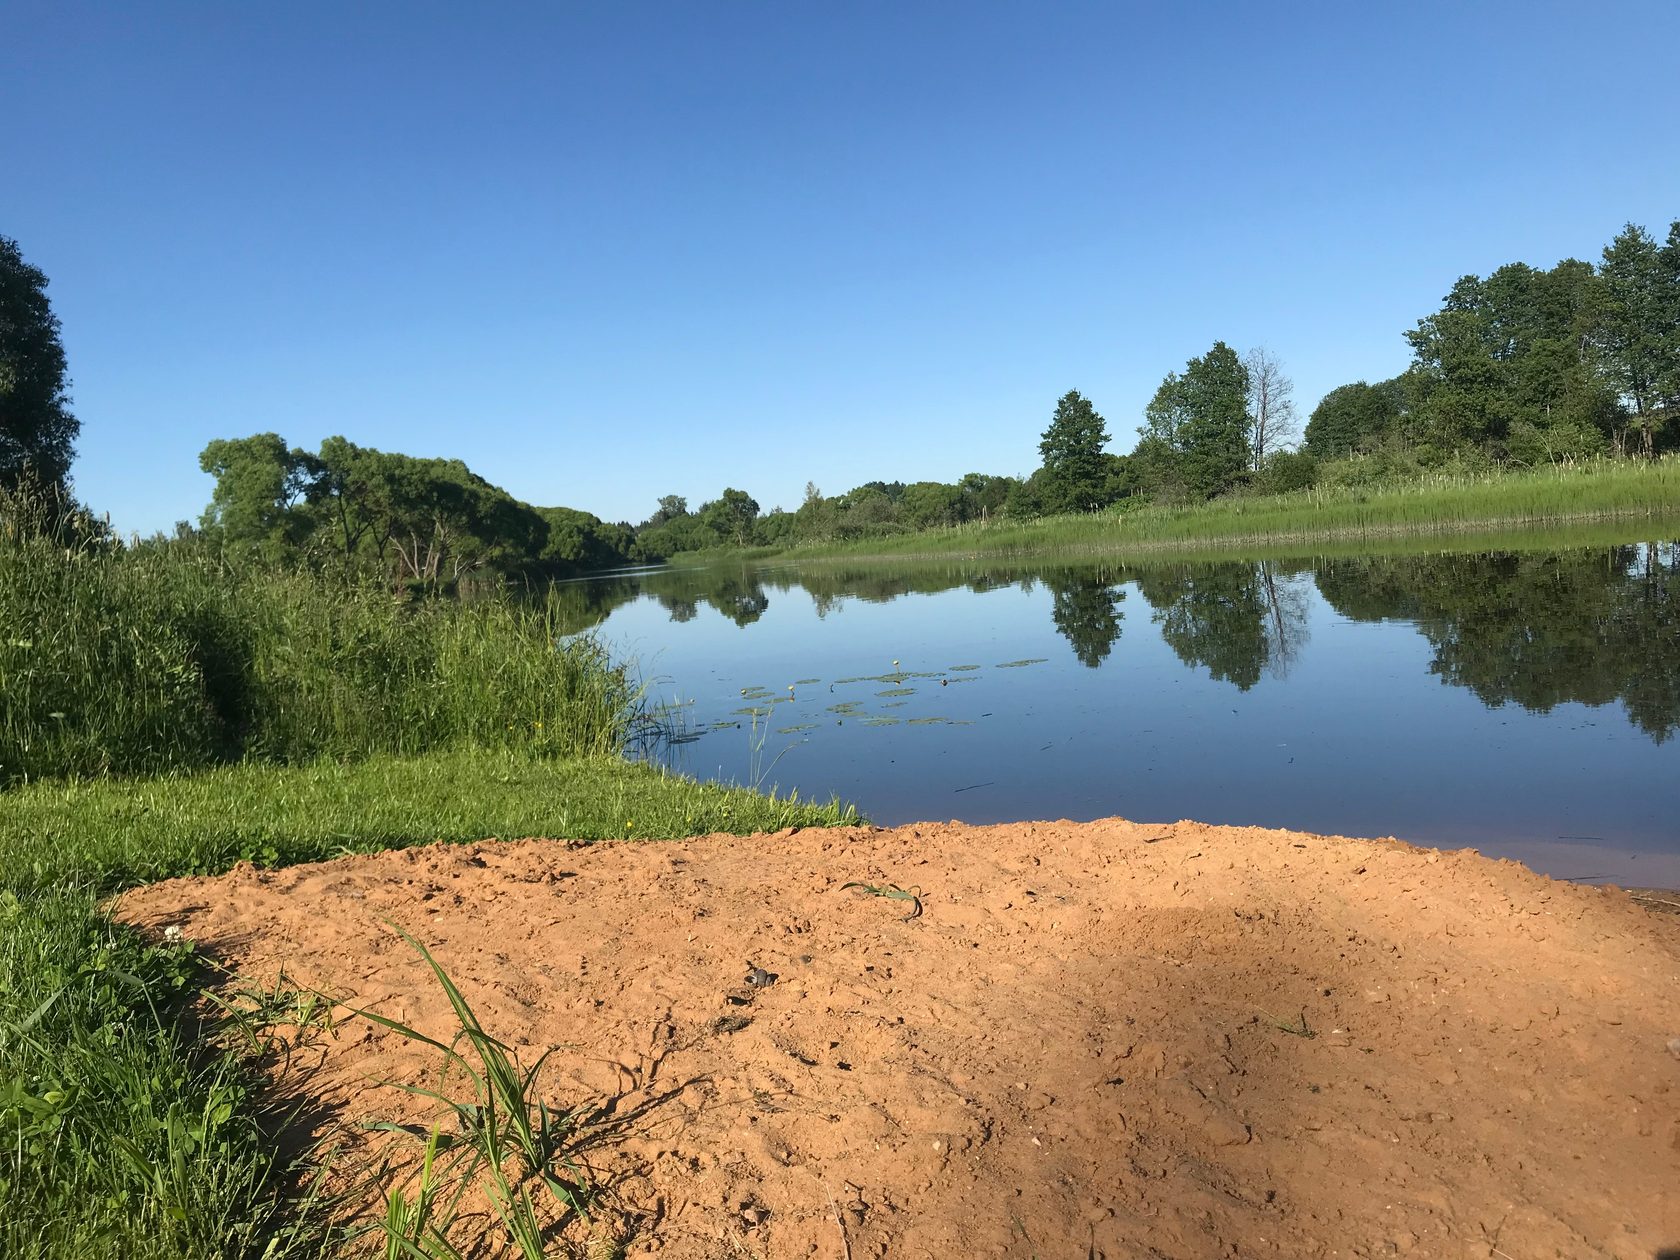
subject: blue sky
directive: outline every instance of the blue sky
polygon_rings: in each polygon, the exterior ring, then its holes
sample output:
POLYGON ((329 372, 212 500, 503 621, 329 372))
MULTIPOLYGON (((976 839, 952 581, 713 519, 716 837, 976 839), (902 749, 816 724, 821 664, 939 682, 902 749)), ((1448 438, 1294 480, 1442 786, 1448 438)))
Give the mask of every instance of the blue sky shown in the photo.
POLYGON ((1596 252, 1629 219, 1659 231, 1680 214, 1680 110, 1660 52, 1680 44, 1680 5, 1252 5, 781 3, 86 5, 6 1, 0 53, 0 226, 51 279, 82 421, 77 491, 121 530, 147 532, 200 513, 210 490, 195 458, 211 438, 272 430, 311 448, 334 432, 382 449, 456 457, 523 499, 639 521, 665 492, 710 499, 729 483, 791 508, 810 479, 832 494, 874 477, 951 480, 969 471, 1026 473, 1058 394, 1075 387, 1092 397, 1124 452, 1161 377, 1217 340, 1272 348, 1294 378, 1303 416, 1330 387, 1403 369, 1403 331, 1433 308, 1458 274, 1596 252))

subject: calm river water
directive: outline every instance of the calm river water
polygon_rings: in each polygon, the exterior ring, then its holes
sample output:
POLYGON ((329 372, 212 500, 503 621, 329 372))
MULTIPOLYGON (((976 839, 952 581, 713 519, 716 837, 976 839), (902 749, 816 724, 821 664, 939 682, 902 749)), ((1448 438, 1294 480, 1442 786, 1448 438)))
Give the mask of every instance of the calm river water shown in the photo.
POLYGON ((1386 555, 1261 562, 945 562, 660 570, 595 579, 560 589, 580 629, 591 625, 619 653, 637 658, 656 698, 677 707, 690 735, 663 755, 681 770, 703 777, 848 799, 883 826, 918 819, 1183 818, 1402 839, 1520 858, 1557 877, 1680 886, 1680 544, 1652 542, 1559 551, 1386 555))

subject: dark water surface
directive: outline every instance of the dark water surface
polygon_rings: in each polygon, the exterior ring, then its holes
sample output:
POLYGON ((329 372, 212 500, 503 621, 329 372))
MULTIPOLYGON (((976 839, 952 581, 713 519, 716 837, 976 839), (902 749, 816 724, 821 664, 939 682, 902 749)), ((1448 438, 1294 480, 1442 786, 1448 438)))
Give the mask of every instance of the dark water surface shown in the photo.
POLYGON ((1668 541, 1566 550, 1229 562, 937 562, 668 570, 616 576, 563 588, 580 628, 593 624, 617 651, 638 658, 658 700, 677 704, 693 737, 664 754, 677 767, 703 777, 845 797, 883 826, 919 819, 1183 818, 1402 839, 1520 858, 1557 877, 1680 886, 1680 549, 1668 541))

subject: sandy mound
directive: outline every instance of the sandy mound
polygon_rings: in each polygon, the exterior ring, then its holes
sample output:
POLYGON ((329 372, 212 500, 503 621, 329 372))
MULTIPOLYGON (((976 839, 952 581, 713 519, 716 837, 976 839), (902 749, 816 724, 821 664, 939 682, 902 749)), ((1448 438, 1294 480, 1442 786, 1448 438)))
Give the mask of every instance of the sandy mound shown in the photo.
MULTIPOLYGON (((614 1100, 615 1117, 584 1156, 639 1253, 679 1256, 1109 1257, 1322 1256, 1655 1257, 1680 1246, 1680 1056, 1680 917, 1650 914, 1621 892, 1556 884, 1514 864, 1375 841, 1198 825, 1113 821, 973 827, 955 824, 585 846, 543 841, 418 849, 284 870, 164 883, 124 896, 119 914, 156 931, 173 924, 251 977, 288 974, 445 1038, 454 1029, 438 985, 382 918, 400 923, 435 951, 490 1029, 531 1056, 554 1045, 545 1093, 566 1102, 614 1100), (924 910, 847 889, 851 880, 919 887, 924 910), (763 988, 744 983, 750 965, 776 976, 763 988)), ((341 1120, 421 1117, 416 1100, 375 1081, 433 1082, 438 1058, 363 1020, 324 1041, 303 1082, 341 1120)))

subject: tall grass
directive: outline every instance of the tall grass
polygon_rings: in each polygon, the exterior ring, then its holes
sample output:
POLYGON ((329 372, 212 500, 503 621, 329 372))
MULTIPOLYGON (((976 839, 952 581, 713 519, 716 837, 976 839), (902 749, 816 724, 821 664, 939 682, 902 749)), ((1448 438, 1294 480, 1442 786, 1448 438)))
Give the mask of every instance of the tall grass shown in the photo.
POLYGON ((290 1194, 291 1166, 274 1151, 271 1113, 240 1060, 182 1039, 175 1021, 189 991, 194 964, 183 948, 147 945, 98 914, 93 889, 79 882, 20 897, 0 891, 0 1256, 21 1257, 123 1256, 144 1260, 223 1256, 305 1257, 321 1254, 330 1237, 290 1194))
POLYGON ((0 538, 0 783, 52 777, 161 772, 247 759, 292 763, 459 746, 516 747, 562 757, 619 752, 639 715, 634 682, 589 640, 562 639, 560 616, 545 605, 507 600, 411 602, 303 572, 236 567, 197 549, 68 547, 44 537, 0 538))
POLYGON ((1519 472, 1490 471, 1428 475, 1378 487, 1334 486, 1274 495, 1235 496, 1192 505, 1154 505, 1128 500, 1105 512, 1028 521, 977 523, 849 544, 818 544, 782 552, 783 559, 874 556, 1013 555, 1043 551, 1127 554, 1177 550, 1226 543, 1333 541, 1455 534, 1494 527, 1526 527, 1577 521, 1680 517, 1680 455, 1649 462, 1605 459, 1519 472))

